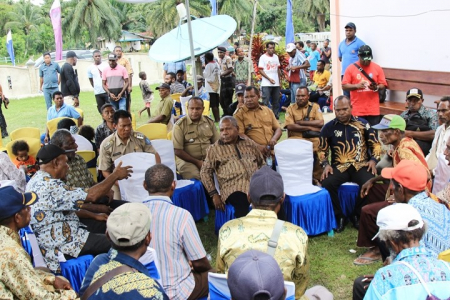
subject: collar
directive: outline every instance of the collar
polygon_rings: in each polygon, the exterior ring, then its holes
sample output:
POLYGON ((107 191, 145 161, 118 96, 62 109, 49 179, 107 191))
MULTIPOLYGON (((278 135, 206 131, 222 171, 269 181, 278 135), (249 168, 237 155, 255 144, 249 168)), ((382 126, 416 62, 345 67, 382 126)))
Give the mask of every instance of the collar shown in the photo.
MULTIPOLYGON (((236 143, 236 144, 240 142, 241 141, 246 140, 240 136, 239 135, 236 143)), ((218 143, 220 145, 229 145, 231 144, 227 144, 223 143, 219 138, 218 143)))
MULTIPOLYGON (((350 122, 354 122, 358 121, 357 118, 352 115, 350 121, 350 122)), ((336 117, 333 121, 335 126, 338 122, 339 123, 343 125, 344 125, 344 124, 340 122, 336 117)))
MULTIPOLYGON (((244 106, 240 108, 245 112, 247 112, 251 110, 247 108, 248 107, 244 105, 244 106)), ((262 106, 260 105, 259 104, 258 108, 257 108, 251 111, 262 110, 263 110, 262 106)))
POLYGON ((151 277, 147 269, 142 263, 135 259, 123 253, 111 248, 108 253, 108 258, 111 260, 117 261, 130 267, 135 269, 141 273, 142 273, 150 277, 151 277))
POLYGON ((55 107, 57 106, 55 105, 52 106, 54 107, 56 111, 58 111, 65 107, 66 106, 64 102, 63 103, 59 109, 55 107))
POLYGON ((278 219, 277 216, 277 215, 274 211, 257 209, 252 209, 247 215, 247 217, 261 218, 261 217, 269 219, 278 219))
POLYGON ((21 243, 19 234, 8 227, 1 225, 0 226, 0 236, 5 235, 9 237, 19 244, 21 247, 21 243))
POLYGON ((117 131, 116 131, 112 134, 115 134, 114 140, 115 138, 115 144, 117 145, 121 145, 121 144, 126 146, 130 142, 131 138, 133 135, 134 131, 132 131, 130 137, 125 144, 124 142, 123 142, 119 136, 117 131))
MULTIPOLYGON (((422 103, 422 105, 416 113, 420 115, 423 115, 424 114, 426 109, 424 105, 422 103)), ((406 111, 406 115, 410 115, 412 113, 409 109, 406 111)))
POLYGON ((307 105, 304 107, 299 107, 297 103, 295 103, 295 104, 297 108, 295 109, 304 109, 308 107, 309 106, 311 106, 312 108, 313 104, 312 103, 308 101, 307 105))
MULTIPOLYGON (((194 123, 187 114, 186 116, 187 120, 187 124, 189 125, 193 124, 197 124, 197 123, 194 123)), ((206 118, 202 115, 199 121, 198 120, 198 125, 199 124, 206 122, 205 119, 206 118)))
POLYGON ((170 204, 174 204, 173 203, 170 197, 164 196, 151 196, 151 195, 147 197, 147 200, 143 201, 143 203, 147 203, 153 201, 161 201, 166 202, 170 204))
MULTIPOLYGON (((358 40, 357 36, 355 36, 355 37, 351 42, 347 44, 347 43, 345 44, 349 45, 353 43, 358 40)), ((347 39, 347 37, 345 40, 346 43, 347 39)))
POLYGON ((51 66, 53 64, 52 60, 48 65, 44 62, 44 65, 47 66, 51 66))
POLYGON ((393 261, 394 262, 400 261, 405 259, 409 257, 413 257, 419 255, 431 256, 431 254, 427 248, 422 246, 418 246, 420 247, 416 247, 404 249, 399 253, 393 261))
POLYGON ((161 100, 161 101, 165 101, 169 99, 172 99, 170 94, 169 96, 168 94, 168 96, 162 99, 161 100))

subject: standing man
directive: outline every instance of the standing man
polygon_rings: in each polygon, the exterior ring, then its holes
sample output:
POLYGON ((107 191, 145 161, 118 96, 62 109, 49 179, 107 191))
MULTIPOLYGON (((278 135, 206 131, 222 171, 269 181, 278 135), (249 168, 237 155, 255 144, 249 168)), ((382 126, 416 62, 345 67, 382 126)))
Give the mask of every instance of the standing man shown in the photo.
POLYGON ((87 74, 91 85, 94 89, 94 93, 99 113, 101 113, 101 107, 105 104, 109 102, 109 98, 107 93, 103 88, 102 78, 103 70, 108 67, 108 64, 102 62, 101 52, 98 50, 94 50, 93 55, 94 62, 88 69, 87 74))
POLYGON ((128 74, 128 85, 126 91, 126 108, 130 113, 131 100, 132 84, 133 70, 131 64, 128 59, 123 56, 122 46, 116 46, 114 49, 114 53, 116 54, 118 61, 117 59, 117 64, 121 65, 121 66, 125 67, 128 74))
MULTIPOLYGON (((325 124, 320 134, 319 155, 322 165, 324 169, 322 177, 322 186, 327 189, 331 197, 335 215, 338 225, 336 232, 342 232, 345 228, 345 220, 341 208, 338 195, 338 189, 343 183, 351 181, 357 183, 360 187, 376 174, 376 164, 380 159, 381 146, 377 138, 376 132, 368 124, 366 120, 357 118, 352 115, 352 106, 350 100, 345 96, 338 96, 334 102, 334 107, 336 118, 325 124), (331 166, 328 158, 331 153, 331 166)), ((359 195, 357 196, 354 212, 351 218, 354 227, 359 228, 359 217, 361 209, 364 203, 359 195)))
POLYGON ((244 50, 240 47, 236 49, 236 53, 238 58, 235 62, 234 65, 234 70, 236 85, 241 84, 248 85, 252 85, 252 77, 254 76, 253 63, 250 61, 248 59, 245 55, 244 50))
POLYGON ((149 123, 161 123, 167 125, 169 124, 171 117, 172 110, 173 106, 173 100, 170 95, 170 86, 164 83, 155 89, 159 91, 159 92, 161 100, 159 102, 155 112, 155 117, 151 118, 148 122, 149 123))
POLYGON ((188 115, 182 118, 174 125, 172 138, 176 157, 177 170, 184 179, 190 179, 194 178, 200 180, 200 170, 205 159, 207 150, 210 145, 215 143, 220 137, 215 127, 214 121, 207 116, 202 115, 204 109, 203 100, 198 97, 192 97, 188 102, 188 115))
POLYGON ((219 63, 221 68, 220 77, 221 81, 220 94, 220 104, 223 111, 223 115, 229 115, 228 110, 229 105, 232 103, 232 99, 234 91, 233 68, 233 64, 232 60, 229 56, 225 55, 226 50, 225 47, 218 47, 219 63))
POLYGON ((315 43, 311 43, 311 49, 310 54, 308 57, 309 63, 310 61, 310 66, 309 77, 312 82, 314 77, 315 72, 317 69, 317 62, 318 62, 320 58, 320 54, 318 50, 317 52, 317 44, 315 43))
POLYGON ((205 86, 206 90, 209 94, 210 101, 210 105, 214 118, 214 122, 219 122, 220 118, 219 107, 219 96, 220 82, 219 78, 220 74, 220 67, 214 59, 214 55, 209 52, 205 54, 205 68, 203 72, 203 76, 205 80, 205 86))
MULTIPOLYGON (((345 27, 345 31, 346 39, 342 41, 339 45, 338 54, 339 59, 342 63, 341 77, 342 79, 344 75, 348 66, 358 61, 358 49, 362 46, 366 44, 356 36, 356 25, 352 22, 348 22, 345 27)), ((345 90, 343 94, 350 98, 350 92, 345 90)))
POLYGON ((103 88, 109 96, 109 101, 113 106, 117 110, 126 110, 126 98, 125 94, 128 86, 129 81, 128 74, 127 70, 122 66, 117 63, 117 56, 114 54, 109 54, 108 57, 109 67, 104 68, 102 75, 102 82, 103 88))
POLYGON ((280 87, 281 74, 280 65, 279 59, 277 55, 274 55, 275 49, 275 42, 268 42, 266 45, 266 53, 260 57, 258 66, 262 79, 261 83, 262 97, 264 105, 269 106, 270 104, 270 98, 272 101, 272 110, 277 120, 278 119, 279 109, 280 87))
POLYGON ((323 43, 323 48, 321 48, 321 58, 319 58, 325 62, 325 69, 328 70, 330 69, 330 62, 331 56, 332 50, 331 52, 331 47, 329 47, 329 39, 325 39, 325 40, 323 43))
POLYGON ((297 89, 301 86, 306 86, 306 77, 305 70, 310 66, 310 62, 309 62, 301 51, 299 51, 293 43, 289 43, 286 47, 286 51, 290 57, 289 60, 289 65, 287 69, 289 72, 289 78, 291 93, 291 103, 295 103, 295 97, 297 89))
POLYGON ((63 65, 61 69, 60 77, 61 87, 61 91, 63 95, 65 104, 73 106, 74 102, 74 98, 78 98, 80 91, 80 86, 78 80, 78 76, 77 71, 72 67, 76 66, 77 60, 77 54, 73 51, 68 51, 66 55, 66 61, 63 65))
POLYGON ((52 103, 52 96, 54 92, 59 90, 60 77, 59 75, 61 72, 60 66, 55 62, 51 62, 51 56, 49 52, 43 53, 44 62, 39 68, 40 85, 40 89, 43 93, 46 104, 47 110, 51 107, 52 103))
POLYGON ((380 120, 379 89, 385 89, 387 86, 387 82, 382 68, 377 64, 372 61, 373 57, 371 48, 367 45, 362 45, 358 51, 359 62, 348 66, 342 81, 342 89, 350 92, 350 97, 353 109, 353 115, 366 119, 371 126, 378 124, 380 120))
POLYGON ((309 93, 306 86, 303 86, 297 89, 295 98, 296 103, 288 107, 285 116, 285 127, 288 131, 288 138, 298 138, 307 140, 313 143, 314 159, 313 178, 320 181, 323 169, 320 164, 320 161, 318 157, 319 144, 320 140, 320 131, 324 124, 323 116, 318 104, 309 102, 309 93))
POLYGON ((100 150, 100 146, 104 139, 109 136, 113 133, 115 132, 114 119, 114 115, 115 111, 113 105, 109 103, 105 103, 101 108, 101 112, 103 121, 103 123, 99 125, 96 129, 95 134, 95 144, 98 150, 99 148, 100 150))
POLYGON ((182 70, 184 73, 184 80, 186 80, 186 66, 185 61, 181 61, 177 62, 168 62, 164 63, 163 70, 163 76, 164 80, 166 78, 167 74, 172 73, 177 74, 175 73, 179 70, 182 70))

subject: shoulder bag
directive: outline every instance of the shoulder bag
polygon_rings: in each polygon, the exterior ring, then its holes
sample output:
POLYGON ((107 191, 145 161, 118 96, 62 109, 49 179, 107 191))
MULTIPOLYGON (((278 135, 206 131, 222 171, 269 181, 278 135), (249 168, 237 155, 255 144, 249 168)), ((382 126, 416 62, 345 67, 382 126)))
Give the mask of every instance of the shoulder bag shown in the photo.
MULTIPOLYGON (((353 65, 369 80, 372 84, 378 84, 359 66, 358 64, 354 63, 353 65)), ((384 103, 386 99, 386 90, 385 88, 383 89, 378 89, 379 98, 379 102, 382 103, 384 103)))
MULTIPOLYGON (((302 132, 302 137, 305 138, 316 138, 320 137, 320 131, 307 130, 307 131, 302 132)), ((308 107, 307 114, 305 118, 302 120, 306 121, 310 121, 309 116, 312 109, 312 105, 308 107)))

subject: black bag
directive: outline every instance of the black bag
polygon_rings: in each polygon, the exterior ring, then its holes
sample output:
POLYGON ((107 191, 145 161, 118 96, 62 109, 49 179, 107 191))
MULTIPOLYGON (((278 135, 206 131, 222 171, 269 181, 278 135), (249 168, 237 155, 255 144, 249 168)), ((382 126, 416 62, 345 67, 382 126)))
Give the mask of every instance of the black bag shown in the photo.
MULTIPOLYGON (((316 138, 320 137, 320 131, 317 131, 310 130, 302 132, 302 137, 305 138, 316 138)), ((309 116, 312 109, 312 106, 309 106, 308 108, 306 117, 302 120, 306 121, 309 121, 309 116)))
MULTIPOLYGON (((358 64, 354 63, 354 65, 372 84, 378 84, 359 66, 358 64)), ((378 89, 379 99, 379 103, 384 103, 386 99, 386 89, 378 89)))
POLYGON ((432 129, 428 126, 428 120, 417 113, 413 113, 408 115, 406 120, 406 130, 415 131, 428 131, 432 129))

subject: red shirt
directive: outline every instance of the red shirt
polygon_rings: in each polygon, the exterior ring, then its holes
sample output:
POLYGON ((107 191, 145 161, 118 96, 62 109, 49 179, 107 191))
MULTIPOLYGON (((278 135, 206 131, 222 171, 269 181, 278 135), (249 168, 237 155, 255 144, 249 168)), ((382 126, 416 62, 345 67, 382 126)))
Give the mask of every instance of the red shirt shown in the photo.
MULTIPOLYGON (((369 89, 370 82, 352 63, 346 70, 341 84, 357 84, 363 81, 366 86, 365 89, 352 90, 350 93, 351 102, 353 107, 352 114, 355 116, 376 116, 380 115, 379 100, 378 91, 373 91, 369 89)), ((387 88, 387 84, 384 73, 381 67, 372 61, 369 66, 362 66, 362 69, 378 84, 384 84, 387 88)))

